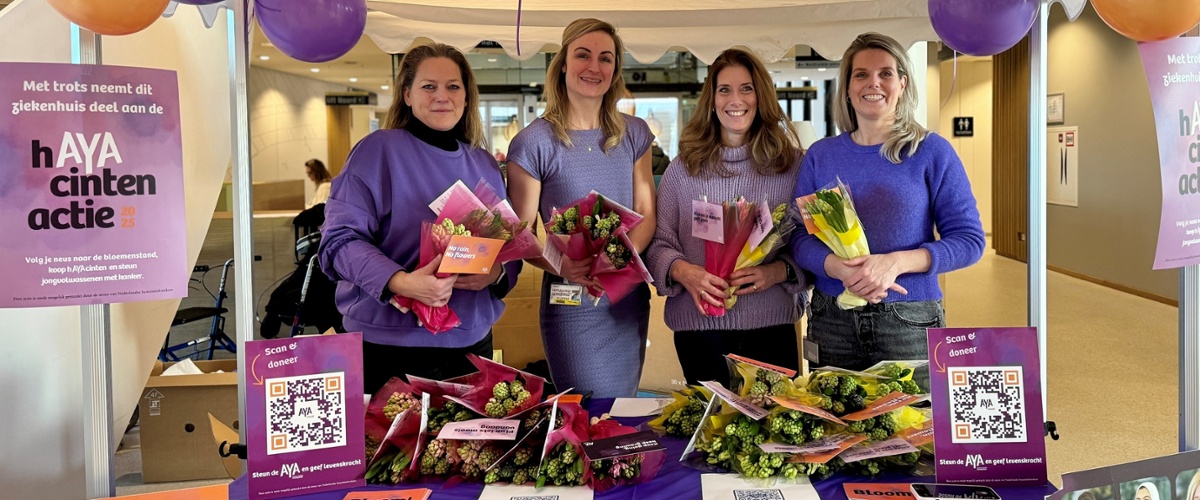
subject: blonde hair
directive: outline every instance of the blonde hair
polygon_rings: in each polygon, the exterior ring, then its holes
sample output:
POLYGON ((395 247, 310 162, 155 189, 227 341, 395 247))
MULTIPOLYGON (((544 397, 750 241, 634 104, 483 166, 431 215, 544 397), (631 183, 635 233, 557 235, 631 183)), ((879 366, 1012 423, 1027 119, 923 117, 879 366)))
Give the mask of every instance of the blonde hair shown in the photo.
POLYGON ((479 98, 478 88, 472 71, 464 55, 454 47, 439 42, 412 48, 402 59, 393 87, 393 100, 387 116, 384 128, 391 129, 402 129, 414 118, 411 106, 404 100, 404 94, 413 86, 418 67, 426 60, 432 58, 445 58, 451 60, 459 67, 463 84, 467 94, 462 117, 452 130, 457 140, 478 147, 483 147, 485 143, 482 121, 478 108, 479 98))
POLYGON ((926 137, 929 131, 916 122, 915 113, 918 106, 916 88, 911 84, 912 64, 905 49, 893 38, 877 33, 865 33, 858 36, 845 52, 839 67, 839 83, 833 106, 833 116, 839 128, 848 133, 859 129, 856 113, 850 105, 848 89, 855 56, 862 51, 872 49, 884 50, 895 59, 899 76, 908 80, 897 102, 891 136, 885 141, 880 154, 895 165, 901 163, 902 155, 909 156, 915 154, 919 145, 926 137))
POLYGON ((609 35, 614 43, 615 66, 611 80, 610 87, 603 97, 599 120, 605 138, 603 149, 607 152, 619 145, 625 132, 625 120, 615 105, 626 93, 622 70, 624 47, 612 24, 596 19, 586 18, 575 20, 565 28, 562 37, 561 50, 555 54, 547 68, 545 88, 546 110, 542 117, 549 123, 557 138, 569 148, 573 145, 567 132, 569 122, 570 104, 567 92, 564 71, 571 43, 592 32, 601 31, 609 35))
POLYGON ((750 74, 757 101, 755 117, 748 134, 749 155, 753 168, 762 175, 772 175, 786 172, 803 153, 796 130, 778 103, 773 82, 768 71, 760 60, 751 53, 738 49, 728 49, 720 54, 710 66, 693 115, 682 131, 679 145, 685 168, 691 176, 714 175, 728 177, 734 174, 725 168, 722 158, 722 125, 716 116, 715 101, 717 78, 721 71, 731 67, 744 67, 750 74))
POLYGON ((1199 491, 1200 493, 1200 470, 1198 470, 1193 476, 1191 480, 1187 490, 1187 494, 1183 500, 1192 500, 1199 491))

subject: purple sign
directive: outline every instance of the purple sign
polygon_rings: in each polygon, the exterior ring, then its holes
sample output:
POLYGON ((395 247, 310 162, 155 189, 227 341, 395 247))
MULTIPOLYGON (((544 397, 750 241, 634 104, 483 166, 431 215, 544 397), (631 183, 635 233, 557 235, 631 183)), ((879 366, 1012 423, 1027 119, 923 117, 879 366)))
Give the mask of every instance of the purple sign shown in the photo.
POLYGON ((1184 37, 1149 43, 1138 43, 1149 86, 1158 139, 1162 190, 1162 208, 1154 269, 1168 269, 1200 264, 1200 100, 1196 99, 1200 92, 1200 38, 1184 37))
POLYGON ((1037 335, 1035 327, 1014 328, 932 328, 928 330, 930 385, 934 419, 936 474, 939 482, 962 482, 1008 486, 1029 485, 1046 485, 1047 475, 1037 335))
POLYGON ((247 342, 246 438, 248 442, 247 473, 251 498, 281 498, 317 492, 364 486, 365 464, 362 358, 362 341, 360 332, 247 342))
POLYGON ((0 307, 37 307, 127 302, 187 296, 188 282, 178 85, 175 71, 128 67, 32 63, 0 63, 0 102, 7 118, 0 120, 0 240, 0 272, 6 285, 0 295, 0 307))

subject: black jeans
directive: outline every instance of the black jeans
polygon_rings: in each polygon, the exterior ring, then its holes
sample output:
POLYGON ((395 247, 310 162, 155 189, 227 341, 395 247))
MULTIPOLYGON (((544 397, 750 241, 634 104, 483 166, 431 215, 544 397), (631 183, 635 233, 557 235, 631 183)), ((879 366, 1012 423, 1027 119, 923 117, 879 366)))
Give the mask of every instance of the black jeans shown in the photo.
MULTIPOLYGON (((860 310, 841 310, 836 303, 836 298, 814 289, 808 319, 808 340, 818 345, 816 356, 806 353, 811 367, 831 366, 852 370, 862 370, 884 360, 928 360, 927 329, 945 327, 945 315, 941 300, 869 304, 860 310)), ((914 380, 924 388, 928 387, 928 369, 914 373, 914 380)))
POLYGON ((674 340, 678 358, 688 384, 695 385, 702 381, 715 380, 728 388, 731 380, 724 355, 735 354, 766 363, 799 371, 799 360, 797 344, 797 333, 794 324, 784 324, 749 330, 674 331, 674 340))
POLYGON ((482 340, 470 346, 461 348, 411 347, 395 346, 363 342, 364 394, 375 394, 391 377, 398 377, 407 381, 407 374, 435 380, 442 380, 475 372, 476 368, 466 358, 467 354, 472 353, 491 360, 493 349, 493 335, 489 332, 482 340))

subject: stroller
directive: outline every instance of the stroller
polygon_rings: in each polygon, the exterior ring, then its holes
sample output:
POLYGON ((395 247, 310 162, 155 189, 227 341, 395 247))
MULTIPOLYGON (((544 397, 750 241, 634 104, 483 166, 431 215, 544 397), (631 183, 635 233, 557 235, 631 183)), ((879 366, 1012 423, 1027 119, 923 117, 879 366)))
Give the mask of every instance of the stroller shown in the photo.
POLYGON ((319 204, 299 214, 293 222, 298 236, 302 232, 307 233, 297 238, 295 250, 297 268, 283 280, 271 294, 260 327, 261 337, 268 339, 277 338, 283 324, 291 326, 291 337, 299 334, 305 326, 314 326, 322 333, 330 328, 343 332, 342 315, 337 309, 335 303, 336 284, 317 268, 316 255, 322 234, 317 229, 324 220, 324 204, 319 204))

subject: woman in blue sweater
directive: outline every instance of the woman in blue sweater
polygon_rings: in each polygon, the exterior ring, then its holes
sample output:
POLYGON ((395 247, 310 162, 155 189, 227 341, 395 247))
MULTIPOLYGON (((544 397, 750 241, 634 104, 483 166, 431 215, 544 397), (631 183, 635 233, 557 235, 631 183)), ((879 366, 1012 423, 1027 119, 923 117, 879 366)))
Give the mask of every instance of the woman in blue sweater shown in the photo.
POLYGON ((874 33, 861 34, 844 53, 839 71, 839 86, 833 106, 833 115, 843 134, 816 142, 804 157, 794 195, 808 195, 841 179, 850 189, 873 254, 849 260, 838 259, 817 237, 803 233, 794 237, 792 252, 798 265, 817 276, 808 321, 808 338, 818 349, 806 349, 805 357, 818 366, 826 365, 858 370, 885 359, 927 359, 926 328, 946 326, 937 275, 971 265, 981 257, 985 242, 979 212, 963 166, 949 142, 921 127, 914 118, 918 100, 910 78, 913 68, 903 47, 892 38, 874 33), (862 309, 842 310, 836 303, 836 296, 846 289, 870 302, 862 309))

